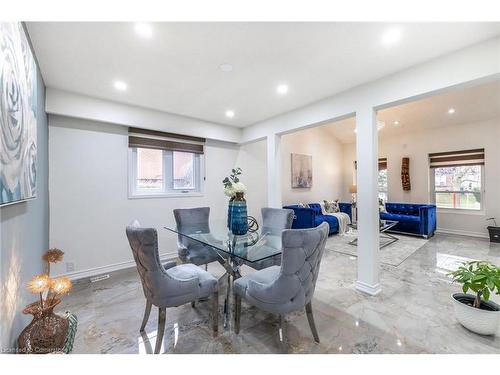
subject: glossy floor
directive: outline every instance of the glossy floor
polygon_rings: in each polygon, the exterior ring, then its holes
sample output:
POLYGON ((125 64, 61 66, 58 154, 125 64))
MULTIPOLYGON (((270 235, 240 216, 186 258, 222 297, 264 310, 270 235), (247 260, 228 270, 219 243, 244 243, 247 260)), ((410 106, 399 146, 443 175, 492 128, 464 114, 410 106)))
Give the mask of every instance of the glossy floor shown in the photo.
MULTIPOLYGON (((454 318, 450 295, 460 287, 452 284, 446 274, 464 260, 481 259, 500 264, 500 245, 491 244, 486 240, 456 236, 436 235, 398 266, 382 265, 381 277, 382 293, 377 296, 368 296, 355 290, 356 258, 329 250, 324 255, 313 303, 313 308, 321 341, 318 345, 312 339, 305 313, 297 312, 287 317, 286 329, 287 343, 280 341, 277 317, 248 306, 243 306, 240 335, 235 335, 230 325, 226 330, 220 324, 218 337, 213 338, 209 325, 209 302, 199 302, 195 309, 188 305, 167 310, 167 324, 162 351, 168 353, 428 353, 500 353, 500 336, 479 336, 460 326, 454 318)), ((69 309, 77 314, 79 322, 73 353, 150 353, 156 339, 157 309, 153 310, 144 335, 138 334, 145 303, 140 283, 135 269, 118 272, 109 279, 89 285, 81 284, 64 300, 63 309, 69 309)), ((214 263, 208 270, 218 277, 224 270, 214 263)), ((220 307, 222 311, 223 297, 221 292, 220 307)))

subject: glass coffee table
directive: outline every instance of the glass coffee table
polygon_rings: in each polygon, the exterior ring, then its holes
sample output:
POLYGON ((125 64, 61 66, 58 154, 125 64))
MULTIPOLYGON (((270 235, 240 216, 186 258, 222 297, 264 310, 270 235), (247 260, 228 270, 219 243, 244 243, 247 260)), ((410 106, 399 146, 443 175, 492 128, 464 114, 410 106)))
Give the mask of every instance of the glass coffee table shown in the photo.
MULTIPOLYGON (((387 220, 380 220, 379 231, 380 235, 380 239, 386 239, 389 241, 380 242, 380 249, 381 249, 399 240, 400 239, 386 232, 390 229, 397 225, 399 221, 387 220)), ((351 245, 357 246, 358 238, 356 238, 348 243, 351 245)), ((357 230, 358 228, 357 223, 349 224, 349 227, 357 230)))

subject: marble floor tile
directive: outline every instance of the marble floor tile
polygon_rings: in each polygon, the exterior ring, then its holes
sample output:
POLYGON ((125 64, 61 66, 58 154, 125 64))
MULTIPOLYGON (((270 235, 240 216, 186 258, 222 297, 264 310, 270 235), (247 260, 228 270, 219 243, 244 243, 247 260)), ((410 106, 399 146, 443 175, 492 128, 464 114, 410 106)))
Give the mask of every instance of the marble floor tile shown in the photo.
MULTIPOLYGON (((291 314, 286 319, 286 342, 280 341, 277 317, 243 304, 240 333, 236 336, 230 324, 225 330, 220 319, 219 335, 214 339, 210 326, 208 302, 199 302, 194 309, 189 305, 167 309, 167 322, 162 351, 166 353, 401 353, 500 353, 500 333, 496 336, 479 336, 465 329, 454 318, 451 294, 459 290, 459 286, 452 283, 446 274, 464 260, 481 259, 500 264, 500 245, 490 243, 486 240, 458 236, 436 235, 416 250, 399 265, 381 264, 382 293, 376 296, 369 296, 355 290, 356 270, 356 257, 327 249, 323 258, 313 301, 313 309, 321 343, 314 343, 304 311, 291 314)), ((157 310, 153 308, 145 333, 141 335, 139 329, 145 305, 141 284, 135 268, 112 274, 110 278, 93 284, 80 282, 61 304, 61 309, 74 311, 78 317, 78 329, 73 353, 150 353, 155 346, 157 318, 157 310)), ((223 273, 223 268, 213 263, 208 270, 219 278, 223 273)), ((223 289, 220 294, 220 311, 222 314, 223 289)), ((331 236, 329 243, 334 243, 337 239, 331 236)), ((245 268, 244 273, 253 271, 245 268)))

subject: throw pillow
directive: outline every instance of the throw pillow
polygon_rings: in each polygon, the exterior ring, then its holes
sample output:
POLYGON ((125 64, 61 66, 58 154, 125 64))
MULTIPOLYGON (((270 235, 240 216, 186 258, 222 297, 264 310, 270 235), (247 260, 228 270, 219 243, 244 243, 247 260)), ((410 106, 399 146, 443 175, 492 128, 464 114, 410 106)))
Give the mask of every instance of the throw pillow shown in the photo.
POLYGON ((324 202, 325 212, 330 213, 336 213, 340 211, 339 206, 339 201, 338 199, 334 201, 330 201, 324 200, 324 202))
POLYGON ((300 208, 307 208, 307 205, 301 202, 300 202, 296 205, 300 208))
POLYGON ((387 213, 384 200, 381 198, 379 198, 379 212, 383 213, 387 213))

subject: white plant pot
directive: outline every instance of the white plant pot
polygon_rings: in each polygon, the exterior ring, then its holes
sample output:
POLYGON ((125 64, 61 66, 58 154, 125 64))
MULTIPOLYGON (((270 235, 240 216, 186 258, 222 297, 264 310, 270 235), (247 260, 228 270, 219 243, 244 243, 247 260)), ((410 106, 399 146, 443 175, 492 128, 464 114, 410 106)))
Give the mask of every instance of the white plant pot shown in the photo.
POLYGON ((452 299, 456 318, 464 327, 476 333, 483 335, 493 335, 497 333, 500 325, 500 313, 499 306, 492 301, 486 302, 482 302, 498 311, 491 311, 475 308, 457 300, 457 298, 469 298, 474 299, 473 295, 458 293, 452 294, 452 299))

